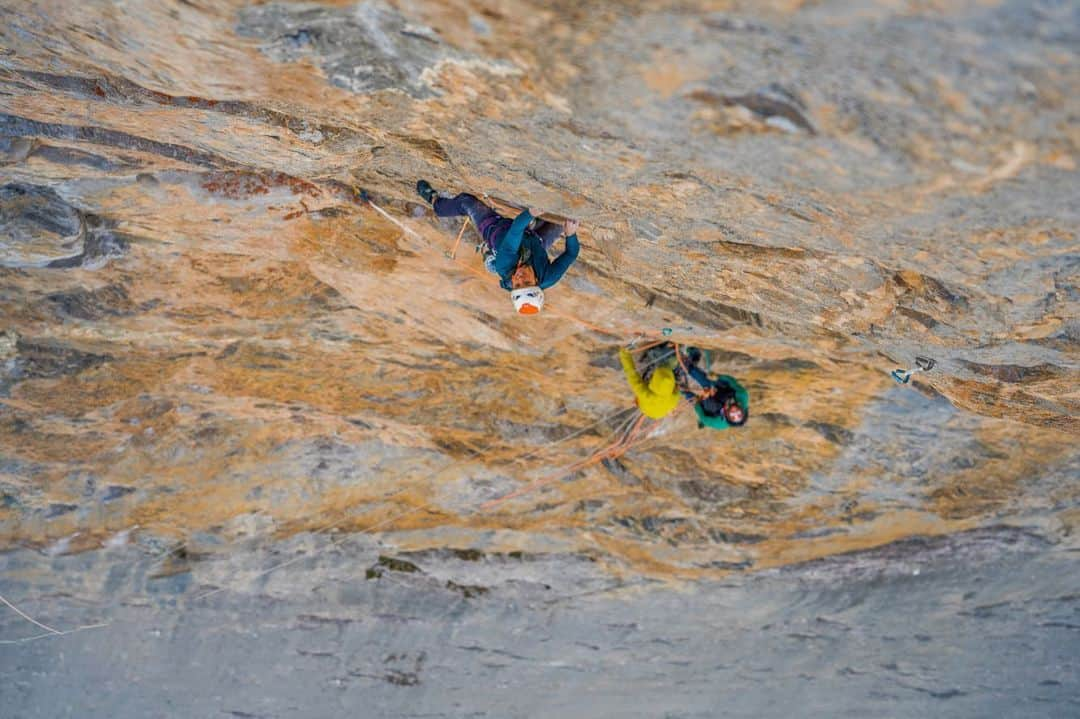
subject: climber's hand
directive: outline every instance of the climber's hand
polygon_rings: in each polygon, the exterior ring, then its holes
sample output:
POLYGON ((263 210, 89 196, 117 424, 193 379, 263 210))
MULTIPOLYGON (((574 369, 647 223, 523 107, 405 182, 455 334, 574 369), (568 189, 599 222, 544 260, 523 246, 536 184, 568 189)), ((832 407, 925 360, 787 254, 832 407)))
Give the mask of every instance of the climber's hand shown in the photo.
POLYGON ((564 230, 567 237, 576 233, 580 226, 580 221, 575 219, 567 219, 564 224, 564 230))

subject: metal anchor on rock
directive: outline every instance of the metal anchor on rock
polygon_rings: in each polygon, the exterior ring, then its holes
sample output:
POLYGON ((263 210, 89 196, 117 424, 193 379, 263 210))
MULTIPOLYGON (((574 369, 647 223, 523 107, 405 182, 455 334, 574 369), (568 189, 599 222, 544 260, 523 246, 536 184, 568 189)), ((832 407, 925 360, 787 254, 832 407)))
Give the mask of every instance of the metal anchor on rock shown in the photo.
POLYGON ((932 358, 917 356, 915 359, 917 367, 909 369, 895 369, 890 374, 897 383, 902 384, 907 384, 915 373, 928 371, 934 368, 936 361, 932 358))
POLYGON ((662 336, 670 336, 676 331, 685 332, 689 333, 694 331, 695 327, 688 325, 687 326, 665 327, 662 330, 662 336))

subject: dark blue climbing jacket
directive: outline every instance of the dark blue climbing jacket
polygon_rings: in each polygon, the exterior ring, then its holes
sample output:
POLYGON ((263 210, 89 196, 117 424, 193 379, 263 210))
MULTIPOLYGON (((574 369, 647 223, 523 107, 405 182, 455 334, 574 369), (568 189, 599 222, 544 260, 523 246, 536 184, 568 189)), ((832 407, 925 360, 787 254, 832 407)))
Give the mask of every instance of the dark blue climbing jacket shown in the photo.
POLYGON ((553 262, 549 259, 540 237, 526 228, 533 217, 528 210, 523 210, 506 229, 504 234, 495 241, 496 250, 495 269, 500 278, 500 286, 507 290, 512 290, 511 279, 519 263, 519 259, 532 267, 536 277, 538 286, 542 289, 547 289, 557 283, 577 258, 579 253, 580 247, 576 233, 565 238, 565 250, 553 262))

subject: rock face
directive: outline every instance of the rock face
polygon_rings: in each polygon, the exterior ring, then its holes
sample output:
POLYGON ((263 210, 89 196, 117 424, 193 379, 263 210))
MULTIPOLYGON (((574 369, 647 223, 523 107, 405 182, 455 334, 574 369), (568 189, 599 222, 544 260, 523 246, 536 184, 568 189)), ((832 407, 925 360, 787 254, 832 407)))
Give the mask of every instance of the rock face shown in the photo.
POLYGON ((51 558, 13 557, 6 566, 27 579, 8 584, 12 591, 35 592, 38 617, 62 620, 64 628, 114 619, 108 626, 4 649, 5 699, 18 717, 153 716, 166 707, 183 716, 296 717, 360 714, 366 717, 692 717, 732 716, 1049 717, 1074 715, 1077 698, 1076 582, 1066 557, 1029 533, 998 527, 928 540, 908 541, 859 555, 838 556, 798 567, 697 583, 691 591, 669 591, 605 576, 587 562, 549 554, 545 556, 408 555, 414 562, 376 559, 381 547, 365 536, 343 545, 281 543, 276 562, 306 558, 262 579, 253 578, 268 557, 241 554, 197 572, 230 583, 230 591, 195 600, 191 571, 159 576, 129 548, 51 558), (39 596, 76 592, 83 603, 39 596), (382 574, 375 579, 358 560, 358 552, 382 574))
MULTIPOLYGON (((97 619, 157 623, 147 612, 216 591, 272 604, 271 581, 318 585, 333 617, 373 610, 370 588, 350 595, 341 574, 369 573, 365 588, 393 583, 407 563, 435 584, 386 590, 410 612, 424 612, 434 590, 491 606, 454 617, 486 632, 517 598, 576 607, 579 593, 606 586, 646 586, 645 597, 589 600, 597 618, 609 602, 660 620, 673 588, 700 599, 736 574, 766 570, 782 621, 799 621, 796 581, 778 568, 932 535, 944 542, 1003 524, 1026 527, 1047 581, 1068 561, 1080 492, 1078 149, 1080 10, 1068 2, 930 2, 437 3, 158 2, 143 6, 5 0, 0 55, 0 543, 19 603, 38 592, 66 592, 100 604, 97 619), (447 258, 461 223, 434 218, 412 189, 421 176, 440 189, 581 218, 583 252, 538 317, 519 318, 469 245, 447 258), (575 463, 612 442, 634 406, 615 353, 634 337, 665 338, 704 348, 710 370, 739 377, 752 396, 749 424, 721 432, 697 429, 688 408, 654 426, 626 455, 574 471, 575 463), (344 554, 328 564, 298 567, 262 556, 331 549, 344 554), (938 363, 902 387, 888 377, 920 354, 938 363), (32 553, 68 577, 65 590, 32 553)), ((246 604, 232 598, 193 607, 190 642, 214 622, 233 622, 246 604)), ((425 663, 407 641, 400 662, 356 675, 395 673, 404 692, 425 663)), ((928 602, 978 580, 969 574, 920 589, 928 602)), ((268 622, 319 612, 291 594, 268 622)), ((14 614, 0 614, 1 640, 36 630, 14 614)), ((45 686, 24 677, 19 694, 30 708, 45 686)), ((739 602, 753 603, 759 579, 738 578, 739 602)), ((690 601, 678 611, 721 612, 717 603, 690 601)), ((836 581, 857 593, 867 578, 843 573, 836 581)), ((100 642, 90 631, 42 642, 100 642)), ((288 715, 283 704, 234 715, 288 715)), ((581 715, 631 715, 601 704, 581 715)), ((1069 715, 1066 691, 1051 715, 1069 715)), ((1023 584, 1009 574, 1001 593, 1023 584)))

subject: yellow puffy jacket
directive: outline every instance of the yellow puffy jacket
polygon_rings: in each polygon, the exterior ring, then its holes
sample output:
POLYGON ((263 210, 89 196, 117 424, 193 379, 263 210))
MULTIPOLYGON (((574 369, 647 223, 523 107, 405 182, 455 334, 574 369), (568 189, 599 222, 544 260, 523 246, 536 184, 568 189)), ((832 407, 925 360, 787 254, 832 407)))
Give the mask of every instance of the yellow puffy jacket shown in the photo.
POLYGON ((680 397, 673 372, 669 367, 661 366, 655 369, 647 386, 635 368, 632 356, 626 349, 620 349, 620 360, 628 381, 637 399, 638 405, 644 415, 654 419, 660 419, 674 410, 679 403, 680 397))

